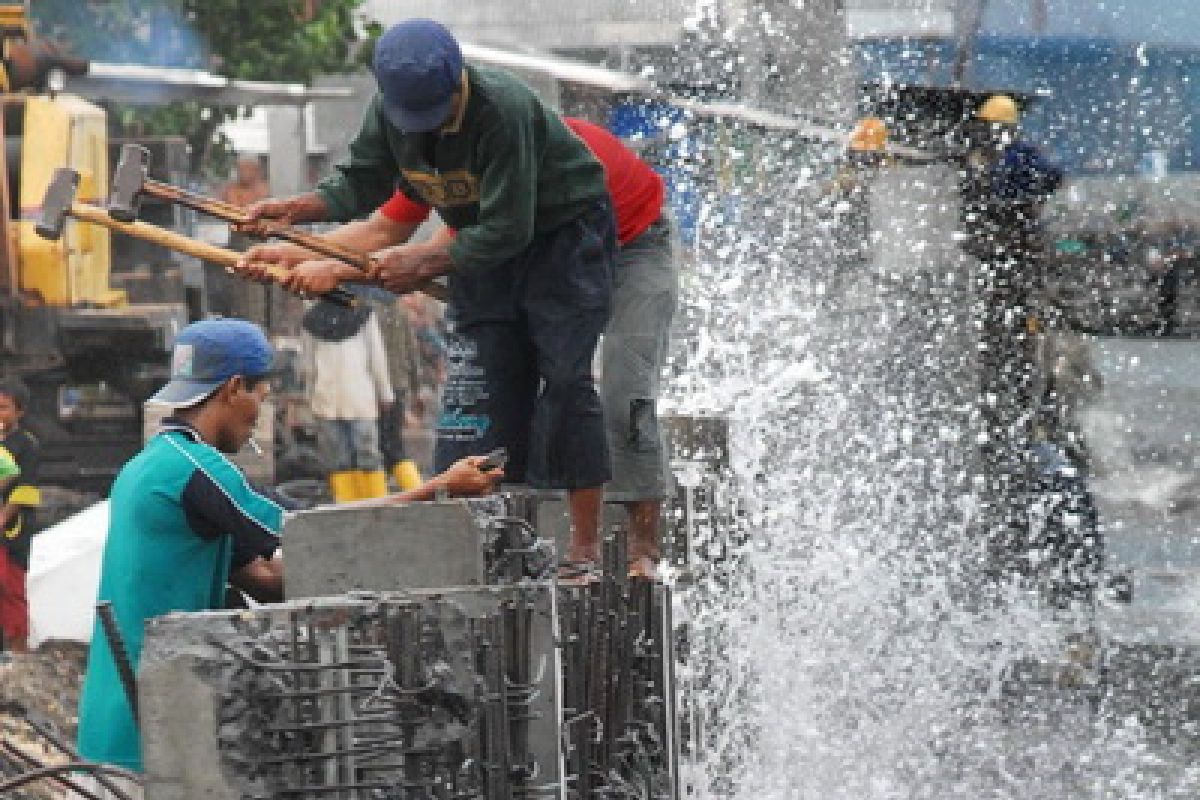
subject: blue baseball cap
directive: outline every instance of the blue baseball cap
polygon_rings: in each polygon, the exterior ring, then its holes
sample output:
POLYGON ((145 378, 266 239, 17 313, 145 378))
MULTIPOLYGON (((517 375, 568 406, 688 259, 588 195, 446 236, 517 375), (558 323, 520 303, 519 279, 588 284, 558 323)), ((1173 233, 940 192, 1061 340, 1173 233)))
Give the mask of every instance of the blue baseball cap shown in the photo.
POLYGON ((217 319, 197 322, 187 326, 176 337, 172 356, 170 381, 151 397, 150 401, 181 408, 196 405, 233 376, 258 377, 271 373, 275 353, 261 329, 250 322, 234 319, 217 319))
POLYGON ((433 20, 411 19, 397 24, 384 33, 376 43, 373 60, 375 77, 383 100, 384 111, 390 123, 405 132, 426 132, 435 130, 445 122, 450 113, 453 96, 460 86, 464 61, 458 42, 447 28, 433 20))

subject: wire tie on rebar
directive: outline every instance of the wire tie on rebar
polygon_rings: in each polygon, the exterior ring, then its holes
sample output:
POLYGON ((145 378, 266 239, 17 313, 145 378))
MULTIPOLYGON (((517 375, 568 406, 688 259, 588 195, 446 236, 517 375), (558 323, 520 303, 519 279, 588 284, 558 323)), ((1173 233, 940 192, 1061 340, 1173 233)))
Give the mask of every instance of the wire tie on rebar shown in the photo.
POLYGON ((380 681, 374 692, 361 702, 358 709, 359 714, 374 709, 378 703, 382 707, 383 694, 389 686, 397 689, 401 688, 394 682, 395 666, 391 660, 384 660, 383 675, 380 681))

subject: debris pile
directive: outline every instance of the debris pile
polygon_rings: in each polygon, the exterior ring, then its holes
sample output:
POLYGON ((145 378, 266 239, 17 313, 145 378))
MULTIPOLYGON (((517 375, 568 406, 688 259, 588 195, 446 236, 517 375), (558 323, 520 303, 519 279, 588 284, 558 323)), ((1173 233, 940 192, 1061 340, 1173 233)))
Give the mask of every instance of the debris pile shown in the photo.
MULTIPOLYGON (((29 771, 38 766, 63 763, 71 759, 49 737, 69 747, 73 747, 77 723, 77 706, 86 659, 86 645, 70 642, 47 642, 34 652, 23 654, 0 654, 0 781, 29 771)), ((77 796, 66 792, 54 781, 44 780, 17 789, 7 800, 45 800, 77 796)))

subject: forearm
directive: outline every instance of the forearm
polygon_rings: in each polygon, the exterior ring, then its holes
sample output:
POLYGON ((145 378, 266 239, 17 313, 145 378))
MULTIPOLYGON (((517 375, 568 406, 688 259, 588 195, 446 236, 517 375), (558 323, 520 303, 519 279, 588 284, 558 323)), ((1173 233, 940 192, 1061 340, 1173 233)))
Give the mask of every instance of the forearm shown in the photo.
POLYGON ((415 244, 404 244, 383 249, 375 253, 376 258, 386 267, 389 263, 402 264, 405 271, 420 279, 430 279, 449 273, 454 267, 447 245, 436 240, 415 244))
POLYGON ((283 600, 283 564, 281 551, 277 551, 270 559, 258 558, 238 570, 230 576, 230 583, 259 602, 279 602, 283 600))
POLYGON ((400 504, 412 502, 422 502, 436 500, 440 494, 449 495, 449 489, 443 476, 439 475, 431 478, 415 489, 389 495, 383 499, 386 504, 400 504))
POLYGON ((418 226, 417 224, 395 222, 377 212, 369 218, 350 222, 329 233, 323 234, 322 238, 356 251, 370 253, 407 242, 418 226))
POLYGON ((326 258, 318 255, 313 258, 322 260, 322 265, 328 265, 328 269, 332 271, 339 282, 354 283, 369 283, 373 282, 368 275, 361 270, 354 266, 341 261, 326 258))
POLYGON ((294 224, 325 221, 329 218, 329 211, 323 199, 316 192, 307 192, 288 198, 287 223, 294 224))
MULTIPOLYGON (((402 505, 407 503, 431 501, 436 499, 446 486, 436 476, 415 489, 389 494, 381 497, 343 502, 336 505, 342 508, 363 508, 393 505, 402 505)), ((448 491, 443 494, 449 495, 448 491)))
POLYGON ((458 460, 443 472, 432 478, 417 489, 383 498, 381 502, 385 504, 396 504, 434 500, 441 496, 458 497, 482 496, 495 490, 497 485, 504 477, 503 470, 488 464, 485 457, 473 456, 458 460))

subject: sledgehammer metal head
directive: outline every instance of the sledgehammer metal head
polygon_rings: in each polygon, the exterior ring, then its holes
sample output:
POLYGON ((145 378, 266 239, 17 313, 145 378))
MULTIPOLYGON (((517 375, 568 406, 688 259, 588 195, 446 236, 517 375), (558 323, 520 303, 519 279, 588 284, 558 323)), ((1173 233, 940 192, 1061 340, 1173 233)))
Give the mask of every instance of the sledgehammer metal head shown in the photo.
POLYGON ((149 150, 137 144, 124 144, 122 148, 118 164, 112 178, 108 207, 109 215, 120 222, 133 222, 137 217, 142 193, 148 173, 149 150))
POLYGON ((50 240, 58 240, 62 235, 66 219, 74 201, 79 180, 79 172, 67 167, 60 167, 55 170, 45 193, 39 217, 35 225, 35 232, 43 238, 50 240))

